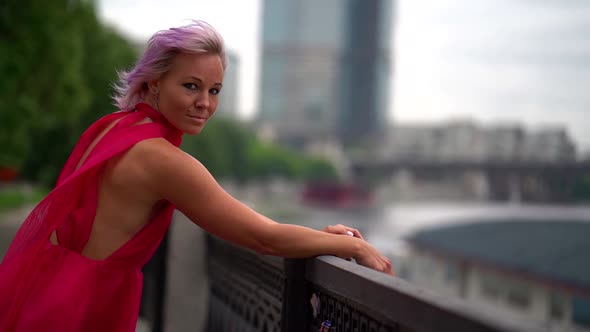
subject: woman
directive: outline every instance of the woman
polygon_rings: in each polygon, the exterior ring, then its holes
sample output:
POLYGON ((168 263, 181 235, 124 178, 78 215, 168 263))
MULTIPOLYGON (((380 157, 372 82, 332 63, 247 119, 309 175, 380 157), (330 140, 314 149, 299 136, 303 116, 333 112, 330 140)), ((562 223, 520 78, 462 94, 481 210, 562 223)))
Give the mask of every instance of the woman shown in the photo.
POLYGON ((305 257, 328 254, 345 258, 354 257, 358 263, 377 270, 392 274, 391 263, 364 240, 357 230, 340 225, 327 227, 323 232, 295 225, 280 224, 255 212, 226 193, 202 164, 178 148, 182 134, 198 135, 216 110, 226 64, 226 57, 222 38, 212 27, 199 20, 189 25, 158 32, 150 39, 145 53, 131 71, 120 75, 115 101, 121 111, 102 117, 83 134, 59 177, 57 186, 33 211, 17 234, 0 268, 0 331, 134 331, 137 318, 142 286, 141 268, 149 260, 168 228, 173 210, 177 208, 198 226, 221 238, 264 254, 292 257, 305 257))

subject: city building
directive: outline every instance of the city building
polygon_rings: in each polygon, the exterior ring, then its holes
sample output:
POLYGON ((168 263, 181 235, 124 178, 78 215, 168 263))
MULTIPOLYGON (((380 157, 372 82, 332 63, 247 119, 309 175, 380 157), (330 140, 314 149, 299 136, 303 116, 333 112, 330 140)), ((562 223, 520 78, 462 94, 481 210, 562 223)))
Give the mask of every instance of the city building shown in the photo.
POLYGON ((490 161, 519 161, 525 159, 523 147, 527 135, 522 127, 518 125, 506 125, 502 126, 494 126, 490 128, 483 129, 485 137, 484 141, 482 142, 485 153, 485 160, 490 161))
POLYGON ((457 296, 488 310, 506 315, 507 319, 529 319, 542 322, 552 331, 590 331, 590 240, 590 224, 586 221, 490 220, 486 222, 468 223, 420 231, 409 237, 410 249, 406 260, 399 272, 403 277, 446 296, 457 296))
POLYGON ((340 65, 340 76, 338 80, 339 108, 339 133, 340 141, 346 145, 358 143, 373 143, 379 141, 386 122, 388 107, 389 84, 391 76, 391 57, 390 45, 392 25, 392 0, 348 0, 344 30, 345 37, 340 65))
POLYGON ((385 143, 380 146, 376 153, 381 160, 419 161, 432 162, 517 162, 521 161, 554 162, 572 161, 576 159, 576 149, 575 145, 565 129, 560 127, 543 129, 535 131, 528 131, 519 125, 499 125, 487 127, 482 127, 471 121, 455 121, 449 123, 433 125, 424 124, 416 125, 402 125, 398 124, 390 130, 385 138, 385 143))
POLYGON ((265 127, 272 127, 273 136, 277 142, 305 150, 307 145, 320 141, 332 142, 336 139, 348 142, 357 142, 378 131, 385 120, 386 105, 390 74, 390 38, 392 7, 393 0, 301 0, 297 1, 283 0, 266 0, 263 4, 261 71, 258 124, 265 127))
POLYGON ((558 160, 567 161, 572 161, 576 159, 576 147, 572 140, 569 136, 565 128, 557 127, 552 128, 547 128, 534 132, 527 136, 524 146, 524 158, 528 160, 545 161, 554 161, 558 160))
POLYGON ((238 97, 239 75, 240 63, 238 57, 233 52, 227 51, 228 65, 224 74, 223 87, 219 97, 219 102, 216 113, 220 116, 231 118, 238 118, 238 97))

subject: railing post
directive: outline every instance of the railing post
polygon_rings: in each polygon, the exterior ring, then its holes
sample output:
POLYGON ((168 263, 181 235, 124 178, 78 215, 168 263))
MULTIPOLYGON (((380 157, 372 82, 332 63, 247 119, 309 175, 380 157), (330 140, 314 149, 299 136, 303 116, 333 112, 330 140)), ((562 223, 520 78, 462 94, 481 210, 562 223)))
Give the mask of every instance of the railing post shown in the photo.
POLYGON ((159 332, 163 331, 164 325, 164 308, 166 281, 168 248, 168 232, 164 237, 160 245, 152 257, 143 269, 144 276, 143 295, 141 301, 140 316, 148 321, 151 327, 150 332, 159 332))
POLYGON ((285 282, 282 307, 281 330, 284 332, 299 332, 308 330, 310 314, 311 316, 307 283, 305 279, 305 269, 306 263, 305 259, 284 259, 285 282))
POLYGON ((153 323, 153 332, 159 332, 163 331, 164 327, 165 292, 166 287, 167 269, 168 247, 169 232, 167 232, 164 237, 160 245, 160 255, 158 259, 158 269, 156 277, 156 284, 157 286, 155 298, 155 304, 156 310, 153 323))

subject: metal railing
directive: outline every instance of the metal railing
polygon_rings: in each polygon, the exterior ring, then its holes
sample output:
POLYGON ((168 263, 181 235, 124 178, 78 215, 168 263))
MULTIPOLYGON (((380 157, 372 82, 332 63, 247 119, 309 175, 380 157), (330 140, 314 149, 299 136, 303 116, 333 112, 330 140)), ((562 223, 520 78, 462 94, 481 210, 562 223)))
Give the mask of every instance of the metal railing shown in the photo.
POLYGON ((434 294, 400 279, 383 274, 335 257, 324 256, 302 260, 284 259, 260 255, 209 236, 207 240, 208 273, 210 285, 208 331, 224 332, 229 331, 281 331, 286 332, 319 331, 322 323, 328 320, 332 323, 329 331, 388 332, 420 332, 443 331, 489 332, 506 331, 546 331, 544 327, 528 321, 517 321, 477 309, 460 300, 434 294))

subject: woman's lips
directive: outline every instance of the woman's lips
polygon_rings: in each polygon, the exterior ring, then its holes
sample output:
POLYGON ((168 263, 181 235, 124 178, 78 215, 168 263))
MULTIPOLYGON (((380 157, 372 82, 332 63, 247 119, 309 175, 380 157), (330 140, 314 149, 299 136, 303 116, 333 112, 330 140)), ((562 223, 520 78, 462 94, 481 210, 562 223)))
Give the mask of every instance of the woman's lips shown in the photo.
POLYGON ((206 121, 207 119, 207 117, 201 116, 192 115, 188 115, 189 118, 200 121, 206 121))
POLYGON ((190 120, 189 120, 192 124, 193 125, 201 127, 204 126, 207 120, 207 118, 206 117, 198 116, 194 116, 188 115, 188 116, 190 120))

